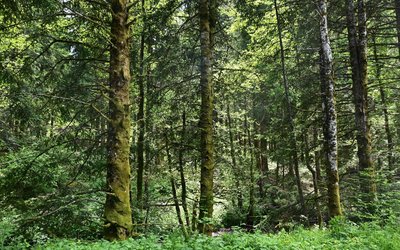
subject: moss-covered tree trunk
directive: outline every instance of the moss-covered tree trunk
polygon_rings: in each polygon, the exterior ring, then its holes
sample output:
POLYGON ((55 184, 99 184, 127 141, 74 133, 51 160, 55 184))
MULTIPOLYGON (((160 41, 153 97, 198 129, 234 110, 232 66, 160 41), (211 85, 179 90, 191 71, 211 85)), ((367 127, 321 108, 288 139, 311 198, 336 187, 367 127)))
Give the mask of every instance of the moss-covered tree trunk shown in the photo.
POLYGON ((320 60, 321 93, 322 95, 322 105, 324 121, 323 123, 324 147, 326 170, 328 193, 328 208, 330 218, 337 216, 342 215, 339 186, 338 164, 337 157, 337 128, 336 113, 334 93, 334 88, 333 71, 332 67, 333 59, 330 43, 327 19, 327 4, 326 0, 320 0, 318 9, 320 16, 320 39, 321 43, 320 60))
POLYGON ((111 240, 122 240, 128 238, 132 227, 132 223, 130 201, 130 165, 129 161, 130 147, 130 130, 131 132, 129 85, 130 81, 129 38, 127 0, 111 0, 111 7, 112 18, 111 29, 110 69, 109 109, 110 113, 108 128, 107 163, 107 192, 105 208, 105 238, 111 240))
POLYGON ((200 193, 198 229, 200 233, 211 235, 212 231, 212 225, 211 223, 213 211, 213 178, 214 172, 213 121, 212 117, 213 109, 213 94, 212 63, 212 34, 213 30, 211 13, 215 12, 210 10, 214 7, 216 7, 211 4, 212 0, 199 0, 200 32, 201 53, 200 80, 201 101, 200 120, 200 130, 201 136, 200 140, 201 166, 200 193))
POLYGON ((375 172, 371 157, 371 138, 368 121, 367 74, 367 39, 366 16, 364 1, 358 0, 357 4, 358 10, 358 22, 356 21, 354 0, 348 0, 348 6, 347 20, 350 57, 352 71, 353 93, 353 98, 355 109, 355 125, 357 132, 357 139, 358 151, 357 153, 359 162, 358 169, 360 176, 360 181, 361 190, 367 198, 366 201, 368 202, 376 198, 376 186, 374 181, 375 172), (357 29, 357 22, 358 24, 358 32, 357 29))

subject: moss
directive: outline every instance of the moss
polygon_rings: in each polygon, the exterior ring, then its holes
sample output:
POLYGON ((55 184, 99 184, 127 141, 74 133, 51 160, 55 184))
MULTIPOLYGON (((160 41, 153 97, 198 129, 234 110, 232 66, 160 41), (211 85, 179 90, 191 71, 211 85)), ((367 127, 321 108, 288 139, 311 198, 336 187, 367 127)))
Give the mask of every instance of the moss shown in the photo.
POLYGON ((105 238, 109 240, 122 240, 126 239, 131 235, 132 223, 130 201, 130 164, 129 160, 130 144, 130 134, 131 128, 129 104, 130 104, 129 93, 130 72, 129 71, 129 52, 128 39, 129 29, 127 25, 127 0, 114 0, 112 3, 113 14, 111 34, 112 32, 112 41, 110 65, 111 69, 110 78, 111 85, 110 98, 110 115, 108 143, 107 185, 108 192, 106 200, 105 211, 105 224, 104 228, 105 234, 105 238))

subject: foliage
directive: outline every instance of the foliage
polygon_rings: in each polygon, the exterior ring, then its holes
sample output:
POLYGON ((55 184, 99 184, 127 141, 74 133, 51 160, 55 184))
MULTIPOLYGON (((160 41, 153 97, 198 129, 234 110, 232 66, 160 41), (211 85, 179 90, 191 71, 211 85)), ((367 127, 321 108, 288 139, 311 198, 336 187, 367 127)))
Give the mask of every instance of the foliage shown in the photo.
POLYGON ((332 249, 386 249, 384 250, 397 249, 400 247, 400 234, 395 223, 391 222, 386 225, 381 227, 375 223, 367 223, 359 225, 348 223, 338 219, 334 221, 329 229, 307 229, 299 228, 294 231, 289 233, 282 231, 277 234, 264 234, 257 232, 252 234, 241 231, 237 231, 230 233, 226 233, 216 237, 207 237, 199 235, 185 241, 183 237, 178 234, 174 234, 163 237, 150 236, 145 238, 135 239, 119 242, 95 241, 97 242, 62 240, 53 240, 44 245, 34 247, 37 249, 136 249, 169 249, 173 250, 186 249, 202 249, 206 250, 221 249, 238 249, 242 250, 259 249, 332 249))

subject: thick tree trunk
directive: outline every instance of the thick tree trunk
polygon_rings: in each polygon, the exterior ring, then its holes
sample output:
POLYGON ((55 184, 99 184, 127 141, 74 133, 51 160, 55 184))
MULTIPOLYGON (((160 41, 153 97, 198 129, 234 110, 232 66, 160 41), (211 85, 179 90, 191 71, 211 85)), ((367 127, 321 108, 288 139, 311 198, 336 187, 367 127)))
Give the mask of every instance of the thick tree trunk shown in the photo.
POLYGON ((129 161, 130 147, 130 133, 131 129, 130 112, 129 84, 131 79, 130 72, 129 47, 129 29, 127 21, 128 17, 127 0, 112 0, 111 5, 112 16, 111 31, 110 68, 110 81, 109 102, 110 116, 108 132, 107 183, 107 192, 105 208, 105 238, 111 240, 122 240, 128 238, 132 227, 132 223, 130 201, 130 165, 129 161))
POLYGON ((296 183, 299 197, 299 201, 301 206, 302 211, 305 215, 306 210, 303 192, 301 182, 301 178, 299 170, 299 164, 297 148, 296 141, 296 134, 294 120, 294 115, 292 110, 291 103, 289 95, 289 88, 286 71, 285 56, 283 44, 282 31, 282 27, 281 20, 277 3, 277 0, 274 0, 274 5, 277 22, 278 33, 280 48, 281 65, 282 69, 282 74, 285 92, 285 96, 289 123, 290 139, 291 154, 294 166, 294 173, 296 177, 296 183))
POLYGON ((200 0, 199 8, 200 26, 201 60, 201 72, 200 82, 201 100, 200 123, 200 130, 201 136, 200 140, 201 144, 201 170, 200 193, 198 231, 211 236, 212 230, 212 225, 211 223, 213 211, 213 182, 214 168, 213 125, 212 112, 213 114, 213 94, 212 63, 212 38, 213 24, 211 15, 214 11, 211 10, 212 6, 208 0, 200 0))
POLYGON ((364 2, 363 0, 358 0, 358 34, 357 31, 357 24, 355 14, 355 8, 353 0, 348 0, 348 11, 347 16, 348 34, 350 54, 350 58, 352 70, 353 90, 353 96, 355 108, 355 124, 357 132, 357 138, 359 166, 358 168, 360 176, 361 191, 366 195, 368 201, 375 199, 376 193, 376 186, 374 181, 375 177, 375 172, 371 157, 371 137, 369 129, 368 118, 367 80, 367 40, 366 17, 364 2))
POLYGON ((324 143, 324 147, 328 192, 328 209, 330 218, 342 215, 341 203, 340 202, 339 182, 337 154, 337 126, 334 93, 333 68, 332 70, 333 58, 330 43, 327 20, 327 4, 326 0, 319 0, 320 28, 321 52, 320 61, 321 93, 322 95, 322 105, 324 120, 323 125, 324 143))

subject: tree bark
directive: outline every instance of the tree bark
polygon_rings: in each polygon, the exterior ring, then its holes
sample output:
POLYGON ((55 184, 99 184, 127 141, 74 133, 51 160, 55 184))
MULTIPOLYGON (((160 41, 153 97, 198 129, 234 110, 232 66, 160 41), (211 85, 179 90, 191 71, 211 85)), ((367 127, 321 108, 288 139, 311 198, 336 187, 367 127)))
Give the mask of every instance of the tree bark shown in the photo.
MULTIPOLYGON (((145 101, 144 78, 144 57, 145 43, 144 30, 142 30, 141 35, 140 41, 139 62, 138 89, 139 87, 138 105, 137 122, 138 128, 137 151, 137 197, 137 206, 139 213, 139 218, 141 212, 143 208, 143 186, 144 164, 144 145, 145 123, 145 113, 144 109, 145 101)), ((146 1, 142 0, 142 16, 145 12, 144 7, 145 2, 146 1)))
POLYGON ((324 147, 328 192, 328 209, 330 218, 342 215, 340 199, 339 182, 337 154, 337 127, 334 91, 333 68, 332 70, 333 58, 330 43, 327 19, 327 4, 326 0, 319 0, 320 28, 320 39, 321 43, 320 70, 321 83, 322 105, 324 120, 323 125, 324 143, 324 147))
POLYGON ((348 0, 348 10, 347 17, 348 35, 352 73, 353 89, 353 99, 355 107, 355 124, 357 132, 358 157, 359 161, 358 170, 360 177, 361 190, 365 195, 368 201, 375 199, 376 193, 376 186, 374 181, 375 177, 375 171, 371 156, 371 138, 368 121, 368 110, 367 87, 367 40, 366 17, 364 2, 363 0, 358 0, 358 33, 357 30, 357 24, 355 14, 355 8, 353 0, 348 0))
POLYGON ((212 61, 212 35, 215 25, 212 20, 214 20, 211 14, 215 12, 211 9, 214 7, 209 0, 200 0, 199 8, 200 26, 201 61, 200 70, 201 111, 200 112, 200 127, 201 139, 200 137, 201 165, 200 194, 199 209, 199 214, 198 229, 200 233, 211 235, 212 231, 213 199, 213 187, 214 165, 213 128, 213 96, 212 61))
POLYGON ((130 203, 130 165, 129 161, 130 147, 130 130, 131 132, 129 85, 130 81, 129 36, 127 0, 111 0, 111 7, 112 18, 111 29, 110 69, 110 83, 109 100, 110 118, 108 126, 107 165, 107 192, 105 208, 105 238, 109 240, 123 240, 129 237, 132 226, 131 210, 130 203))

